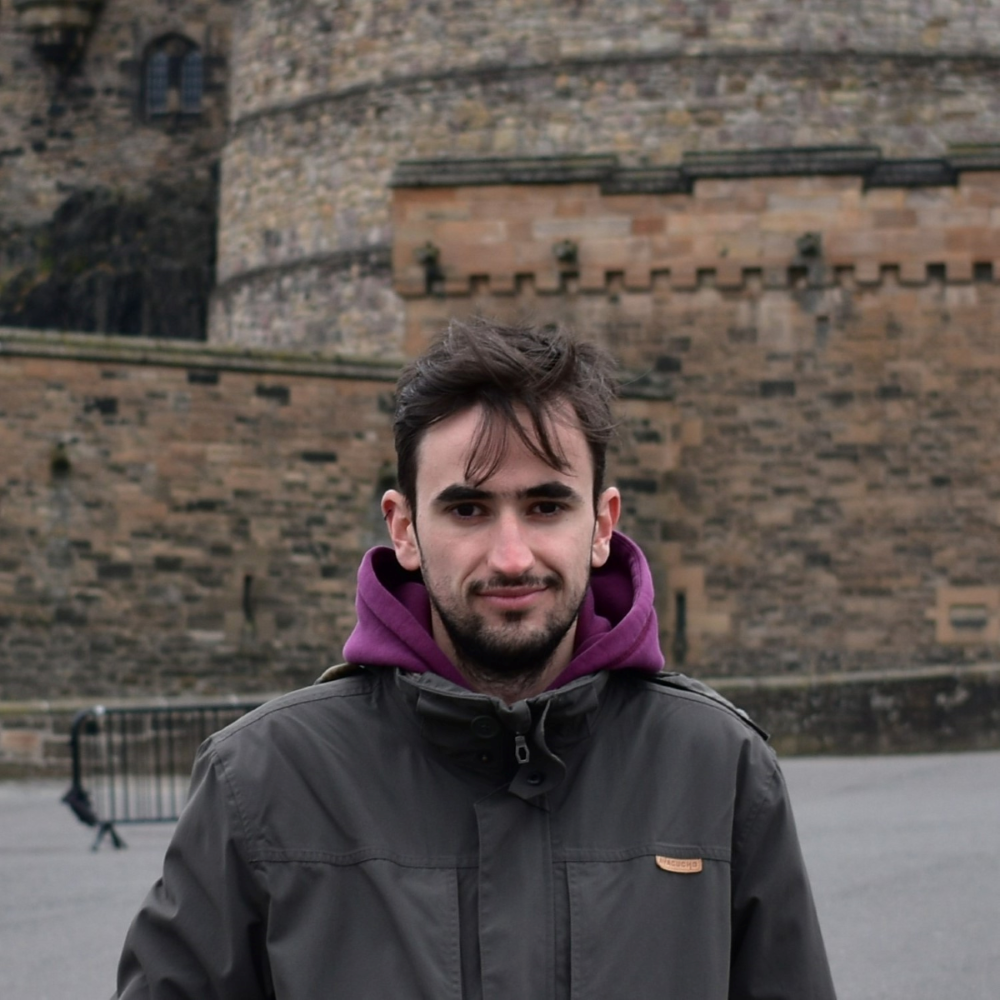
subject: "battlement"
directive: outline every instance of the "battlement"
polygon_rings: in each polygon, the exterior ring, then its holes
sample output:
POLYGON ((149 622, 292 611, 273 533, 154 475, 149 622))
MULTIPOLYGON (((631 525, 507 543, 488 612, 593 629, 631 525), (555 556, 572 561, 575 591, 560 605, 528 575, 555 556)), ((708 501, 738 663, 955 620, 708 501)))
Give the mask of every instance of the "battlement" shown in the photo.
POLYGON ((884 160, 874 148, 770 150, 686 158, 679 167, 642 171, 622 169, 613 157, 408 162, 394 176, 394 287, 401 296, 490 294, 494 295, 696 291, 708 287, 729 290, 859 288, 889 284, 918 286, 936 283, 993 282, 1000 273, 1000 147, 965 149, 938 160, 884 160))

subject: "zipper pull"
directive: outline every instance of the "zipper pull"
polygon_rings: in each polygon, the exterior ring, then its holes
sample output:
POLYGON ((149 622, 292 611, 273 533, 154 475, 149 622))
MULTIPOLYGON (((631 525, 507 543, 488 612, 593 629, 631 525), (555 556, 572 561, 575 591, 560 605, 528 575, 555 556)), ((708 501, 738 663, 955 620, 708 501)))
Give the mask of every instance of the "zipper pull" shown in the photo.
POLYGON ((522 765, 528 763, 530 759, 530 751, 525 736, 518 733, 515 737, 515 756, 518 764, 522 765))

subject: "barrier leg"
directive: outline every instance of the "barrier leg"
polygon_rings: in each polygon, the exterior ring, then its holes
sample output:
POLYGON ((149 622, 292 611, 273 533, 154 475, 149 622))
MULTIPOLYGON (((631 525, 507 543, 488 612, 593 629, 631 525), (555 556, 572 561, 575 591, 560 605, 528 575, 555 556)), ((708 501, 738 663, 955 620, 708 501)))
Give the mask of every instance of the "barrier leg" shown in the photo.
POLYGON ((99 848, 104 835, 108 835, 115 849, 122 849, 127 847, 127 845, 114 828, 113 822, 100 822, 97 836, 91 850, 96 852, 99 848))

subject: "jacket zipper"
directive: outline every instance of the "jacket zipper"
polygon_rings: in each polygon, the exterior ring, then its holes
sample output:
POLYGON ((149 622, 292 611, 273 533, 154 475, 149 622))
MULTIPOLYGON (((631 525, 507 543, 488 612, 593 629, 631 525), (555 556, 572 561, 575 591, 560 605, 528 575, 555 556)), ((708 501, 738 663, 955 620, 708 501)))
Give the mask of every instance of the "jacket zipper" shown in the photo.
POLYGON ((515 757, 518 764, 521 765, 528 763, 530 759, 530 751, 524 734, 515 734, 515 757))

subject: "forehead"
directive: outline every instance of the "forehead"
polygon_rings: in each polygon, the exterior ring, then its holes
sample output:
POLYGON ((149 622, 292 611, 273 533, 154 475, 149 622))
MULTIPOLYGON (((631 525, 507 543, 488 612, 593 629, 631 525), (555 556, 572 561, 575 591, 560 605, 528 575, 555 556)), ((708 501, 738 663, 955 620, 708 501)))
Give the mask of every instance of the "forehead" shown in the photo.
MULTIPOLYGON (((507 428, 505 446, 499 466, 487 480, 476 485, 488 487, 499 483, 514 488, 552 480, 564 480, 583 492, 591 489, 593 474, 590 450, 578 419, 569 406, 554 408, 547 430, 554 446, 566 458, 566 469, 557 470, 527 448, 512 428, 507 428)), ((417 453, 417 470, 418 494, 428 495, 425 489, 435 493, 438 488, 456 483, 467 483, 466 471, 477 444, 483 416, 483 407, 475 406, 459 412, 429 427, 422 437, 417 453)), ((522 423, 531 438, 536 439, 527 412, 518 412, 522 423)))

